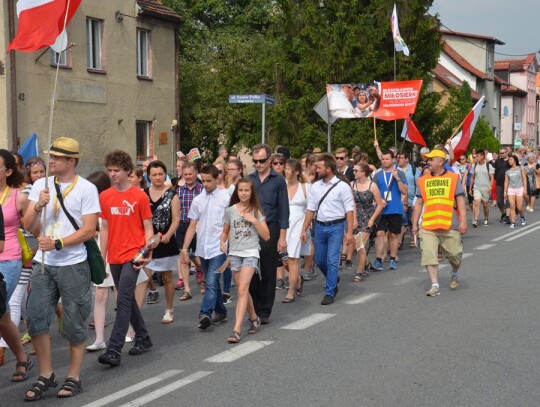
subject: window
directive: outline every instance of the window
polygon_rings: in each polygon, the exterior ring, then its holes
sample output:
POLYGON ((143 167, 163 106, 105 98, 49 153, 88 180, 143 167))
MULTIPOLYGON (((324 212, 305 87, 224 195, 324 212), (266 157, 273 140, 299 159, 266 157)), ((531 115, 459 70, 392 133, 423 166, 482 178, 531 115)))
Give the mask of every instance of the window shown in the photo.
POLYGON ((141 29, 137 29, 137 75, 144 77, 151 77, 150 62, 150 31, 143 30, 141 29))
POLYGON ((53 66, 68 67, 67 54, 67 49, 60 53, 60 54, 51 49, 50 52, 50 64, 53 66))
POLYGON ((136 121, 136 160, 143 160, 147 157, 151 155, 150 146, 150 128, 151 122, 141 121, 136 121))
POLYGON ((90 18, 87 18, 87 68, 95 70, 103 70, 102 55, 102 40, 103 22, 104 21, 90 18))

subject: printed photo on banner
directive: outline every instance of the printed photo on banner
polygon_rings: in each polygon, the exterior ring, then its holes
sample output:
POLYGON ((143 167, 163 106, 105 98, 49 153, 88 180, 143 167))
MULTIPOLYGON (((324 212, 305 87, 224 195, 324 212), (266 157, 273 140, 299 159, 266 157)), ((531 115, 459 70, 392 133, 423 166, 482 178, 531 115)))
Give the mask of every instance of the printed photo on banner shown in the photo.
POLYGON ((326 90, 330 116, 337 118, 349 118, 347 119, 374 117, 383 120, 394 120, 407 118, 415 112, 417 102, 422 84, 422 80, 413 80, 409 81, 363 83, 329 84, 326 85, 326 90))

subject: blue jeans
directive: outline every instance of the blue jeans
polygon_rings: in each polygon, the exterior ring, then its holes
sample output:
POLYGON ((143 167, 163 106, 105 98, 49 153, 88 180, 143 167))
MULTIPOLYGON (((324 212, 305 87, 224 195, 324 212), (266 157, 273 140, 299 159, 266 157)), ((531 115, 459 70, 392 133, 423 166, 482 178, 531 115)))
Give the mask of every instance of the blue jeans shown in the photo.
POLYGON ((230 295, 231 288, 232 276, 232 272, 230 267, 227 267, 223 273, 223 292, 225 293, 229 293, 230 295))
POLYGON ((220 279, 221 273, 214 273, 226 260, 226 253, 222 253, 210 259, 200 258, 202 270, 206 278, 206 287, 204 296, 202 300, 200 311, 200 316, 205 315, 211 317, 213 312, 218 315, 225 316, 227 315, 227 310, 223 304, 221 287, 220 284, 220 279))
POLYGON ((6 313, 10 311, 9 306, 9 301, 19 281, 22 268, 22 264, 20 259, 18 260, 4 260, 0 261, 0 272, 3 274, 6 285, 7 294, 6 303, 6 313))
POLYGON ((315 229, 314 243, 315 249, 315 262, 326 278, 325 294, 334 297, 338 278, 338 269, 340 257, 340 250, 345 229, 345 221, 337 224, 327 226, 316 224, 315 229))

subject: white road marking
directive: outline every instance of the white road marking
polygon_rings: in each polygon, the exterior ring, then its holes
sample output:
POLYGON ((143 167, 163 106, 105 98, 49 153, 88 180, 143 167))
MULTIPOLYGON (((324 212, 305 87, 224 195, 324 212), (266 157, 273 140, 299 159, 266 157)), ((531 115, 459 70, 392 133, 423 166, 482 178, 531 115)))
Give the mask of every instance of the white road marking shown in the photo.
MULTIPOLYGON (((540 220, 529 225, 523 227, 519 227, 519 229, 509 233, 504 234, 491 240, 495 242, 506 239, 511 236, 516 235, 521 235, 523 231, 531 228, 534 226, 536 226, 540 225, 540 220)), ((535 230, 537 229, 536 227, 535 230)))
POLYGON ((381 293, 371 293, 369 294, 365 294, 345 302, 346 304, 353 305, 365 303, 369 301, 382 295, 381 293))
POLYGON ((421 278, 419 277, 406 277, 402 279, 394 282, 393 285, 396 286, 400 286, 412 281, 418 280, 421 278))
POLYGON ((475 250, 485 250, 489 249, 494 246, 496 245, 494 244, 485 244, 478 246, 472 249, 475 250))
POLYGON ((231 362, 265 347, 273 343, 272 341, 248 341, 236 346, 231 349, 213 356, 204 360, 207 362, 214 363, 226 363, 231 362))
POLYGON ((463 259, 469 258, 470 257, 474 255, 474 253, 463 253, 462 258, 463 259))
POLYGON ((306 329, 312 326, 328 319, 336 315, 336 314, 315 313, 307 317, 282 327, 279 329, 301 330, 306 329))
POLYGON ((96 400, 93 402, 82 407, 100 407, 109 404, 113 402, 129 395, 135 392, 145 388, 153 385, 161 381, 176 375, 183 372, 183 370, 169 370, 157 376, 148 379, 143 381, 100 399, 96 400))
POLYGON ((191 375, 167 385, 161 388, 129 402, 120 407, 138 407, 146 404, 167 394, 207 376, 213 372, 203 371, 199 371, 191 375))
POLYGON ((507 239, 505 239, 505 242, 509 242, 519 238, 523 237, 523 236, 536 231, 536 230, 540 229, 540 226, 537 226, 537 227, 530 229, 526 231, 522 231, 526 228, 521 228, 520 233, 517 235, 507 239))

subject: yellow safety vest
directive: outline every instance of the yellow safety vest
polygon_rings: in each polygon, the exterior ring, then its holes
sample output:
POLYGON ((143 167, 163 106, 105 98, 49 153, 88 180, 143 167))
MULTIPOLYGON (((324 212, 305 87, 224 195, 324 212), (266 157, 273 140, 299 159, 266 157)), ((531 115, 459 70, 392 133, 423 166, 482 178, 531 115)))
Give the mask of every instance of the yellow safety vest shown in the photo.
POLYGON ((424 205, 424 212, 422 218, 422 228, 426 230, 449 230, 451 229, 454 206, 455 193, 459 177, 458 173, 446 172, 439 176, 434 176, 430 174, 425 175, 418 179, 418 183, 421 193, 424 205))

